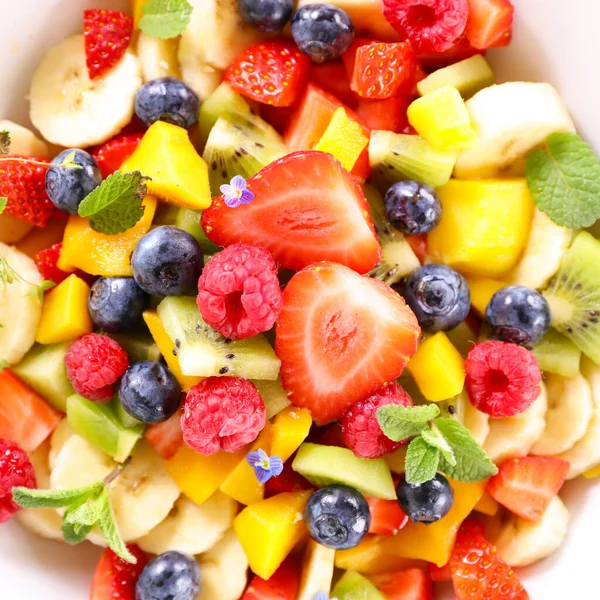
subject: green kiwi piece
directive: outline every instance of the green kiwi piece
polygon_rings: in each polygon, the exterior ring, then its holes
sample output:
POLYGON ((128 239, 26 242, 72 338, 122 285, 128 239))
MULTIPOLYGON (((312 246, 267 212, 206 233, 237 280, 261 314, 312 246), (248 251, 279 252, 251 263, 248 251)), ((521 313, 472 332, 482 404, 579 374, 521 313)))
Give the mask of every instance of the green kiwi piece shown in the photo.
POLYGON ((221 249, 218 245, 209 240, 201 225, 201 211, 196 211, 185 208, 180 208, 175 220, 175 226, 187 232, 195 238, 205 255, 211 255, 217 252, 221 249))
POLYGON ((214 330, 202 320, 194 297, 166 297, 157 308, 158 315, 165 330, 173 342, 173 352, 178 358, 183 375, 207 377, 224 375, 252 379, 276 381, 279 375, 280 361, 264 336, 260 334, 251 338, 235 341, 229 340, 214 330))
POLYGON ((251 381, 257 388, 260 395, 263 399, 266 407, 266 418, 270 419, 289 406, 291 403, 289 399, 289 393, 283 389, 280 379, 275 380, 277 381, 255 380, 251 381))
POLYGON ((170 226, 175 225, 177 215, 180 209, 176 206, 165 202, 158 202, 155 214, 152 222, 153 226, 163 225, 170 226))
POLYGON ((456 327, 446 332, 446 334, 452 343, 459 351, 464 358, 466 358, 472 346, 478 341, 478 337, 473 330, 467 323, 465 320, 456 327))
POLYGON ((332 593, 332 598, 339 600, 385 600, 385 596, 367 578, 355 571, 347 571, 339 580, 335 586, 332 593))
POLYGON ((549 287, 543 294, 550 306, 553 327, 569 339, 594 362, 600 365, 600 242, 587 232, 580 232, 563 258, 558 271, 551 281, 549 287))
POLYGON ((555 373, 565 377, 574 377, 579 373, 580 369, 581 352, 577 346, 572 341, 551 328, 534 347, 533 351, 541 371, 555 373))

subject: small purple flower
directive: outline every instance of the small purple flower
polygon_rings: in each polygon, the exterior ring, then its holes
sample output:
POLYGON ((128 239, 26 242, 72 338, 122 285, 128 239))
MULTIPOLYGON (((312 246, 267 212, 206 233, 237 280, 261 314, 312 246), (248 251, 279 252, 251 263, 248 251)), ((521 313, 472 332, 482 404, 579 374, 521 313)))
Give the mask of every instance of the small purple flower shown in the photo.
POLYGON ((263 484, 273 477, 279 476, 283 470, 283 463, 282 459, 276 456, 269 457, 267 453, 261 449, 257 449, 259 450, 251 452, 247 455, 246 459, 249 465, 254 469, 256 477, 261 484, 263 484))
POLYGON ((314 596, 312 600, 337 600, 336 598, 332 598, 330 599, 328 594, 326 592, 320 591, 314 595, 314 596))
POLYGON ((247 189, 247 182, 242 176, 236 175, 231 179, 230 184, 225 184, 220 186, 220 190, 223 195, 223 198, 226 205, 231 208, 235 208, 243 204, 247 204, 254 200, 254 193, 247 189))

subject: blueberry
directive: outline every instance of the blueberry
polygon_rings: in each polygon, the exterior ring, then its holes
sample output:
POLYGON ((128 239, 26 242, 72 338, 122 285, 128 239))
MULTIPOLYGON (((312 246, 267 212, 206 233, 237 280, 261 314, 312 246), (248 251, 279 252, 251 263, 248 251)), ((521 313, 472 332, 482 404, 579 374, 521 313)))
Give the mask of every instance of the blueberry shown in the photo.
POLYGON ((317 542, 325 546, 339 550, 352 548, 358 545, 368 532, 370 525, 371 518, 368 504, 361 492, 349 486, 336 484, 321 488, 312 494, 307 504, 304 514, 304 519, 310 535, 317 542))
POLYGON ((138 117, 148 126, 157 121, 164 121, 187 129, 197 122, 200 102, 198 97, 194 91, 182 81, 173 77, 163 77, 149 81, 138 90, 135 100, 135 111, 138 117))
POLYGON ((388 219, 392 225, 402 232, 411 235, 427 233, 438 225, 442 214, 442 208, 438 197, 433 188, 421 182, 409 180, 394 183, 388 190, 385 197, 385 203, 388 219))
POLYGON ((194 557, 177 551, 168 551, 158 556, 145 566, 136 584, 135 600, 195 600, 200 590, 200 567, 194 557))
POLYGON ((403 292, 404 298, 415 314, 422 328, 428 332, 445 331, 452 329, 462 322, 470 312, 470 294, 468 285, 464 277, 450 267, 440 264, 429 264, 419 268, 412 273, 407 280, 403 292))
POLYGON ((88 309, 91 317, 96 326, 108 333, 115 333, 133 328, 141 321, 143 312, 148 307, 149 297, 137 284, 133 278, 123 277, 101 277, 95 281, 91 288, 88 301, 88 309))
POLYGON ((514 285, 505 287, 496 292, 492 297, 486 309, 486 319, 492 328, 494 337, 500 340, 528 346, 534 344, 541 339, 550 326, 551 317, 549 305, 542 295, 535 290, 522 286, 514 285))
POLYGON ((404 478, 400 480, 396 489, 398 502, 403 511, 410 517, 413 522, 428 524, 434 523, 444 517, 451 510, 454 500, 454 492, 447 479, 442 474, 437 474, 433 479, 422 484, 408 484, 404 478))
POLYGON ((76 216, 80 202, 102 182, 102 177, 100 169, 94 157, 86 151, 79 149, 67 149, 56 156, 52 162, 54 166, 49 167, 46 173, 45 184, 46 194, 59 211, 76 216), (73 152, 75 152, 73 162, 83 168, 71 168, 60 166, 67 156, 73 152))
POLYGON ((244 21, 256 29, 263 32, 273 32, 282 29, 289 20, 293 11, 293 0, 238 0, 238 9, 241 16, 244 21))
POLYGON ((312 58, 314 62, 320 63, 341 56, 350 46, 353 42, 355 33, 354 25, 349 15, 343 10, 330 4, 310 4, 302 7, 292 17, 291 30, 293 38, 300 50, 312 58))
POLYGON ((180 229, 170 226, 161 226, 152 230, 141 239, 133 253, 131 261, 135 281, 148 294, 161 297, 168 296, 175 296, 196 295, 198 282, 203 266, 203 254, 196 240, 188 233, 180 229))

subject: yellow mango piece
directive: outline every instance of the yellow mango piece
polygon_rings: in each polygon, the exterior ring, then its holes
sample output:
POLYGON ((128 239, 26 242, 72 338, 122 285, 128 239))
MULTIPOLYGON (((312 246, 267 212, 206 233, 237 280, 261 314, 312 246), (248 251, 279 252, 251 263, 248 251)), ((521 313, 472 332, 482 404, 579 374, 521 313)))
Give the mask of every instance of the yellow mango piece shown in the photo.
POLYGON ((264 579, 269 579, 294 547, 307 534, 302 515, 311 492, 306 490, 300 492, 282 493, 247 507, 237 516, 234 522, 234 529, 246 554, 252 571, 264 579))
POLYGON ((144 311, 143 317, 152 337, 157 345, 169 368, 177 380, 183 391, 187 391, 202 380, 202 377, 187 376, 182 373, 177 357, 173 353, 174 345, 164 328, 160 320, 156 311, 144 311))
POLYGON ((89 219, 71 215, 65 229, 62 248, 58 264, 59 268, 68 272, 78 268, 90 274, 108 277, 125 276, 132 276, 133 272, 130 261, 131 255, 140 240, 150 229, 157 203, 156 199, 151 196, 146 196, 143 203, 145 208, 143 217, 131 228, 120 234, 112 235, 103 234, 95 231, 89 226, 89 219))
POLYGON ((499 290, 507 286, 506 282, 493 279, 472 276, 466 278, 469 285, 471 300, 471 304, 476 311, 481 317, 485 317, 485 312, 488 304, 494 294, 499 290))
POLYGON ((485 491, 481 498, 475 506, 474 510, 480 513, 490 516, 495 516, 499 509, 499 505, 497 501, 488 494, 485 491))
POLYGON ((453 397, 461 393, 464 387, 465 379, 464 360, 460 353, 453 345, 446 334, 441 331, 422 341, 416 353, 407 365, 408 370, 413 377, 419 389, 425 398, 432 402, 439 402, 453 397))
POLYGON ((121 166, 121 171, 126 172, 139 171, 144 175, 152 179, 146 183, 149 192, 172 204, 191 209, 205 209, 211 204, 211 195, 206 163, 196 151, 189 138, 187 130, 163 121, 156 121, 147 131, 134 152, 121 166))
POLYGON ((275 418, 273 424, 273 439, 270 453, 281 458, 285 462, 299 447, 307 437, 312 423, 311 413, 306 409, 298 408, 290 406, 278 414, 275 418))
POLYGON ((444 86, 433 91, 414 101, 409 107, 407 113, 409 122, 423 139, 436 149, 444 151, 449 150, 460 150, 472 147, 476 141, 478 136, 472 125, 470 116, 460 92, 452 86, 444 86))
POLYGON ((440 567, 444 566, 449 560, 459 527, 477 504, 483 495, 487 480, 473 483, 462 483, 451 480, 451 485, 454 491, 454 503, 448 514, 440 520, 430 525, 410 522, 394 536, 383 539, 381 543, 384 550, 405 558, 422 559, 433 563, 440 567))
POLYGON ((131 5, 131 11, 133 16, 134 24, 134 28, 137 29, 139 28, 139 22, 143 14, 143 6, 150 0, 132 0, 131 5))
POLYGON ((453 180, 436 190, 440 199, 443 211, 440 223, 428 236, 428 251, 433 262, 442 262, 464 273, 499 279, 516 264, 528 240, 533 215, 534 203, 525 179, 497 180, 465 181, 453 180))
POLYGON ((93 324, 88 311, 88 299, 90 288, 84 281, 75 275, 71 275, 45 295, 41 317, 36 336, 36 342, 43 344, 53 344, 73 340, 82 335, 92 332, 93 324))
POLYGON ((167 470, 182 492, 191 500, 199 505, 203 504, 220 486, 224 480, 246 455, 245 449, 235 453, 220 452, 216 454, 208 456, 201 455, 185 445, 180 448, 175 456, 166 462, 167 470))
POLYGON ((588 479, 592 479, 596 478, 600 476, 600 465, 599 465, 587 471, 586 471, 582 474, 584 478, 588 479))
MULTIPOLYGON (((222 483, 220 487, 220 490, 242 504, 247 505, 251 505, 264 499, 264 485, 259 482, 253 469, 246 460, 246 455, 244 457, 222 483)), ((271 454, 272 428, 268 422, 267 424, 249 451, 264 450, 267 454, 271 454)))
POLYGON ((344 108, 340 107, 333 112, 330 122, 314 150, 330 153, 339 161, 346 170, 351 171, 359 157, 369 142, 369 138, 364 134, 361 126, 354 120, 349 118, 344 108))

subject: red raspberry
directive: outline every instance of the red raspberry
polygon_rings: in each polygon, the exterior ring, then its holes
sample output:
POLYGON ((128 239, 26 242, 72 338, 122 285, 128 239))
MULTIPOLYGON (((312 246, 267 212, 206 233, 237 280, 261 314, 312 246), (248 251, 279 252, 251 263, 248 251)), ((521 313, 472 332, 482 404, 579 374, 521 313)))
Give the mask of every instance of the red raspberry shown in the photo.
POLYGON ((472 347, 465 362, 466 380, 466 388, 472 404, 481 411, 495 418, 513 416, 526 410, 540 394, 541 371, 534 356, 530 351, 516 344, 497 341, 486 341, 472 347))
POLYGON ((65 362, 68 376, 76 392, 89 399, 99 402, 109 402, 113 396, 113 384, 122 376, 129 366, 129 361, 126 353, 117 342, 106 336, 92 333, 85 335, 74 342, 71 346, 65 358, 65 362))
POLYGON ((223 450, 227 452, 235 452, 256 439, 266 423, 266 411, 264 402, 254 385, 247 380, 233 377, 209 377, 189 390, 184 406, 184 412, 181 420, 184 442, 202 455, 211 455, 223 450))
POLYGON ((380 407, 390 404, 405 406, 412 406, 413 402, 407 392, 399 384, 391 383, 380 388, 370 396, 350 406, 345 412, 341 420, 341 427, 346 445, 358 456, 364 458, 377 458, 394 451, 403 445, 406 441, 394 442, 384 435, 376 419, 376 412, 380 407))
POLYGON ((465 31, 469 11, 468 0, 383 0, 383 13, 388 22, 408 41, 417 52, 428 53, 434 52, 438 53, 443 52, 452 47, 465 31))
POLYGON ((198 284, 199 292, 197 301, 201 315, 206 322, 225 337, 236 340, 251 337, 272 328, 281 310, 283 296, 277 276, 277 266, 270 252, 266 249, 248 244, 237 243, 231 245, 211 258, 204 268, 198 284))
POLYGON ((4 439, 0 439, 0 523, 6 522, 19 510, 19 506, 14 503, 12 496, 12 488, 16 486, 31 488, 36 488, 36 481, 35 472, 26 452, 13 442, 4 439))

